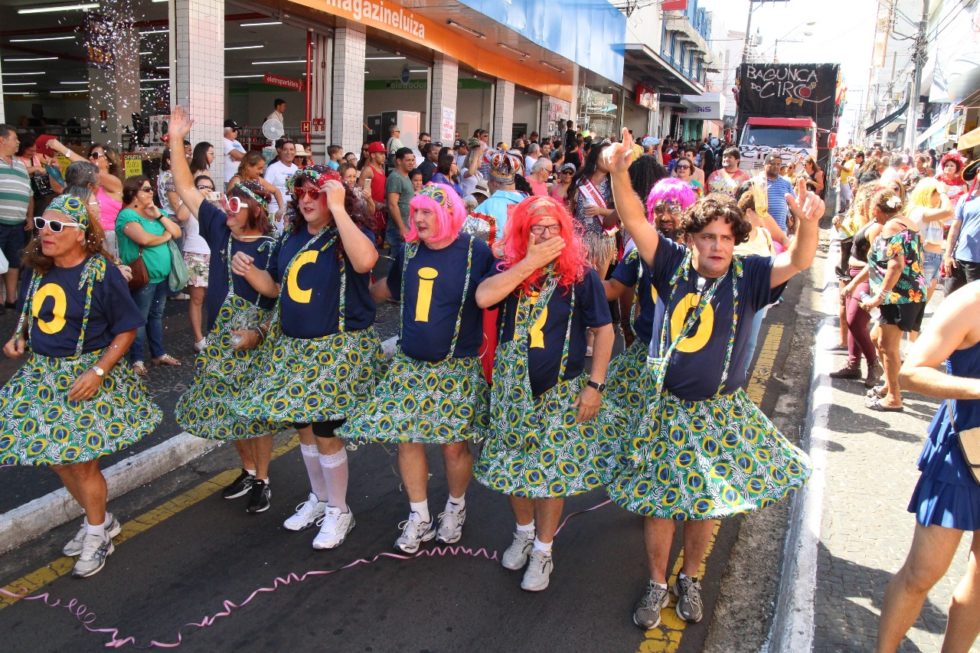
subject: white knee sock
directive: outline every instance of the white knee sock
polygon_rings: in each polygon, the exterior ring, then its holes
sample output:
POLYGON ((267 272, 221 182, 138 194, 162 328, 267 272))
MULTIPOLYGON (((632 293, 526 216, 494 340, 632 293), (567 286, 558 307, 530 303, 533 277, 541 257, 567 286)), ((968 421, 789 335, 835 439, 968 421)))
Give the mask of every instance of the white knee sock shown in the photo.
POLYGON ((532 520, 529 524, 523 525, 518 523, 516 526, 516 531, 524 533, 535 533, 535 522, 532 520))
POLYGON ((304 463, 309 477, 312 492, 317 497, 319 501, 324 501, 327 497, 327 485, 323 471, 321 467, 319 457, 320 457, 316 443, 312 444, 301 444, 300 446, 304 463))
POLYGON ((101 537, 104 537, 106 532, 105 527, 108 520, 103 520, 102 524, 94 525, 90 524, 86 519, 85 526, 87 534, 98 535, 101 537))
POLYGON ((320 454, 319 462, 325 482, 326 488, 327 505, 336 508, 340 508, 342 512, 348 512, 346 497, 349 475, 348 459, 346 449, 342 449, 334 454, 320 454))
POLYGON ((431 520, 427 499, 419 502, 410 502, 410 510, 418 514, 420 518, 423 522, 427 522, 431 520))
POLYGON ((450 494, 447 501, 445 510, 448 512, 457 512, 462 511, 465 507, 465 494, 459 497, 455 497, 450 494))
POLYGON ((546 553, 551 553, 553 542, 544 543, 535 537, 533 544, 533 549, 539 551, 546 553))

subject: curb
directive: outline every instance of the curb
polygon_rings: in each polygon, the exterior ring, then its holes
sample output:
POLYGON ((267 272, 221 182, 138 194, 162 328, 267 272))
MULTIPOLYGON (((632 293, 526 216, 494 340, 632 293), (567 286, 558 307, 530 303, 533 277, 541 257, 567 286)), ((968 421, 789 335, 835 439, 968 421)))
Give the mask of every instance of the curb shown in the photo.
MULTIPOLYGON (((220 446, 222 442, 202 439, 183 431, 148 449, 103 470, 108 486, 108 502, 142 485, 149 483, 220 446)), ((5 553, 83 514, 81 507, 63 487, 4 513, 0 522, 0 555, 5 553)), ((397 348, 397 335, 382 342, 382 349, 386 358, 390 360, 397 348)))
MULTIPOLYGON (((182 431, 159 444, 103 470, 108 486, 108 501, 112 500, 177 468, 205 454, 222 443, 203 439, 182 431)), ((0 555, 57 527, 82 515, 82 509, 63 487, 6 512, 0 524, 0 555)))

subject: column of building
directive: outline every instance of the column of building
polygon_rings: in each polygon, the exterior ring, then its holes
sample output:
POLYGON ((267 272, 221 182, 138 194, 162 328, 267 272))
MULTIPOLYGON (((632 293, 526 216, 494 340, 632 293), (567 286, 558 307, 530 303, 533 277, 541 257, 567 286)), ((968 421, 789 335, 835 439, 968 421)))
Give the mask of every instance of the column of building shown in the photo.
POLYGON ((108 0, 102 7, 102 29, 99 36, 89 39, 90 51, 88 59, 89 103, 89 116, 93 141, 121 150, 125 145, 123 136, 128 128, 132 129, 132 113, 140 113, 140 98, 139 33, 131 15, 119 0, 108 0))
POLYGON ((493 119, 490 145, 493 146, 502 141, 509 144, 512 137, 515 87, 514 83, 503 79, 496 79, 493 119))
MULTIPOLYGON (((430 103, 429 130, 434 140, 452 140, 455 133, 458 85, 458 60, 440 53, 436 53, 431 77, 432 81, 430 103)), ((448 147, 452 143, 445 143, 448 147)))
POLYGON ((175 0, 169 4, 170 22, 170 69, 171 101, 187 109, 194 121, 190 138, 192 143, 205 141, 214 145, 215 157, 211 170, 213 179, 224 179, 223 135, 225 88, 224 69, 225 18, 223 0, 175 0))
POLYGON ((363 139, 366 38, 365 26, 349 21, 339 20, 334 36, 333 61, 333 79, 330 142, 340 145, 347 151, 359 152, 363 139))

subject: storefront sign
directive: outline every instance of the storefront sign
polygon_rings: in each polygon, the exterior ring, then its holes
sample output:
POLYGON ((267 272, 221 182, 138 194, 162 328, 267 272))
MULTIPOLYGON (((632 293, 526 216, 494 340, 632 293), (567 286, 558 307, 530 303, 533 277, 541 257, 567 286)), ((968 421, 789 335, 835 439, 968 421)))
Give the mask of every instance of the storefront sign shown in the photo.
POLYGON ((724 113, 724 97, 719 93, 706 93, 701 95, 685 95, 681 96, 681 102, 687 109, 688 115, 684 117, 691 119, 710 120, 722 120, 724 113))
POLYGON ((635 91, 635 103, 649 110, 657 110, 658 96, 656 91, 642 84, 637 83, 635 91))
POLYGON ((306 120, 302 121, 301 122, 301 132, 305 134, 309 134, 311 125, 310 121, 306 120))
POLYGON ((567 120, 571 112, 571 107, 570 103, 550 96, 547 100, 547 108, 548 122, 552 125, 567 120))
POLYGON ((135 154, 126 154, 124 157, 124 168, 126 177, 139 176, 143 174, 143 164, 141 155, 135 154))
POLYGON ((453 142, 455 138, 455 128, 456 124, 455 115, 455 108, 443 106, 442 109, 441 134, 440 134, 442 142, 447 144, 453 142))
MULTIPOLYGON (((395 0, 288 0, 288 2, 356 22, 453 57, 479 72, 489 76, 509 80, 541 93, 567 100, 572 99, 571 68, 559 72, 533 62, 504 55, 495 44, 480 41, 447 25, 444 19, 429 18, 401 6, 395 0)), ((553 13, 559 23, 555 33, 561 33, 561 12, 553 13)), ((622 73, 621 55, 617 76, 606 76, 616 82, 622 73)), ((623 30, 619 29, 613 42, 622 43, 623 30)), ((617 14, 625 21, 621 14, 609 4, 610 16, 617 14)), ((563 41, 576 41, 564 37, 563 41)), ((593 42, 603 42, 596 37, 593 42)), ((416 82, 412 80, 406 87, 416 82)))
POLYGON ((687 9, 687 0, 663 0, 662 5, 662 9, 665 11, 675 10, 684 11, 687 9))
POLYGON ((294 79, 268 73, 263 76, 263 82, 266 84, 289 89, 298 92, 302 92, 304 89, 304 84, 302 80, 294 79))

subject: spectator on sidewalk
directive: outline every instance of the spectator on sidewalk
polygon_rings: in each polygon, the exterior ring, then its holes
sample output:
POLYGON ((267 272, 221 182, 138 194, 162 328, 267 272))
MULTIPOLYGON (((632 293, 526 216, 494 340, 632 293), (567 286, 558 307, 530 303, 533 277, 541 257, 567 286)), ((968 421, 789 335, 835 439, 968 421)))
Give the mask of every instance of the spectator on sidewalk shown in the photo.
POLYGON ((27 223, 27 219, 33 213, 33 199, 28 172, 23 163, 15 156, 19 146, 19 139, 14 127, 0 123, 0 250, 8 261, 9 269, 4 275, 5 289, 5 308, 14 308, 16 303, 21 255, 30 234, 30 227, 27 223))
POLYGON ((224 122, 224 179, 226 186, 237 173, 241 162, 245 158, 246 152, 244 147, 237 139, 239 131, 239 127, 236 121, 229 119, 224 122))
POLYGON ((928 436, 918 463, 921 474, 908 507, 916 516, 915 530, 907 560, 886 588, 878 632, 876 653, 894 653, 918 617, 928 593, 947 572, 964 534, 972 533, 971 550, 967 571, 951 597, 942 651, 969 651, 980 633, 980 486, 964 459, 959 440, 966 431, 980 427, 980 322, 975 318, 980 312, 980 282, 975 281, 950 295, 940 306, 931 321, 912 347, 901 370, 902 384, 911 391, 944 400, 928 428, 928 436), (936 369, 945 362, 946 373, 936 369))
POLYGON ((949 279, 946 291, 951 292, 965 284, 980 279, 980 189, 976 180, 977 171, 980 166, 980 160, 975 160, 963 170, 964 180, 968 177, 973 181, 972 188, 961 197, 956 204, 954 219, 949 232, 943 264, 943 270, 949 279))
POLYGON ((410 210, 409 204, 415 193, 410 174, 415 167, 415 157, 410 148, 401 147, 395 154, 395 166, 386 179, 386 191, 389 220, 386 233, 386 237, 389 248, 389 255, 393 257, 398 255, 404 247, 404 236, 409 232, 408 221, 410 210))

